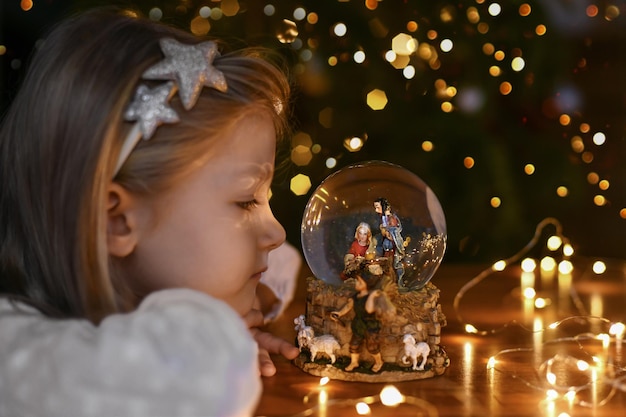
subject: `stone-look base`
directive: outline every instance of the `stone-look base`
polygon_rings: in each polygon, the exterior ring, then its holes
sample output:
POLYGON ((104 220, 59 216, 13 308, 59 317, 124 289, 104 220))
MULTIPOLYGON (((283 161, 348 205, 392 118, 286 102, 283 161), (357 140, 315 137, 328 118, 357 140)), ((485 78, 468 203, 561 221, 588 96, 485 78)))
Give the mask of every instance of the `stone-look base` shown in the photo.
MULTIPOLYGON (((293 361, 296 366, 313 375, 348 381, 377 382, 405 381, 430 378, 444 373, 450 362, 445 350, 440 344, 441 327, 446 326, 446 320, 438 302, 439 291, 431 282, 419 290, 400 292, 394 280, 388 278, 383 280, 381 288, 396 309, 393 316, 381 319, 380 352, 384 365, 378 373, 372 372, 373 356, 363 348, 360 355, 360 366, 348 372, 342 370, 350 364, 350 353, 349 346, 351 337, 350 316, 348 315, 340 321, 331 319, 330 313, 341 308, 354 293, 354 279, 349 279, 339 286, 330 285, 312 276, 308 281, 306 313, 306 323, 316 336, 327 335, 335 339, 337 343, 333 353, 337 360, 332 365, 329 352, 316 352, 316 359, 312 361, 308 346, 302 346, 301 355, 293 361), (407 365, 404 338, 407 334, 413 336, 414 340, 428 344, 430 350, 423 370, 413 370, 412 363, 407 365)), ((420 356, 418 364, 423 360, 420 356)))
POLYGON ((417 370, 413 370, 409 367, 405 368, 401 368, 385 364, 380 372, 374 373, 370 370, 372 363, 364 363, 354 370, 349 372, 342 370, 350 362, 348 357, 344 364, 340 357, 335 364, 311 362, 308 361, 308 355, 303 353, 292 362, 304 371, 312 375, 329 378, 335 380, 378 383, 385 383, 417 380, 431 378, 435 376, 443 374, 448 365, 447 361, 438 367, 433 367, 432 363, 428 363, 423 371, 417 370))

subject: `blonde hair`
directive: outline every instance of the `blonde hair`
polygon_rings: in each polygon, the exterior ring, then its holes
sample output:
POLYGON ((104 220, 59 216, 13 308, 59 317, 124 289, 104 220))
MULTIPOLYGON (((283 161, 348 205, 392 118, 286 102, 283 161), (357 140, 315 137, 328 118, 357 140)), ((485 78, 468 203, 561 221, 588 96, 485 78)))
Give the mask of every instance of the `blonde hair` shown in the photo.
MULTIPOLYGON (((122 117, 144 69, 163 58, 158 42, 165 35, 190 44, 203 40, 182 31, 119 11, 94 10, 66 20, 53 31, 39 48, 20 90, 6 116, 0 131, 0 180, 4 187, 0 193, 0 292, 29 303, 52 315, 86 317, 96 321, 118 309, 106 241, 106 193, 123 141, 131 126, 122 117)), ((175 96, 171 102, 182 120, 178 124, 160 126, 150 141, 141 141, 113 180, 132 192, 147 196, 159 194, 171 188, 191 170, 199 155, 208 155, 228 129, 241 118, 254 112, 271 115, 278 137, 288 132, 289 84, 284 71, 269 50, 250 48, 224 54, 213 63, 226 76, 228 93, 205 88, 195 107, 185 112, 175 96)))

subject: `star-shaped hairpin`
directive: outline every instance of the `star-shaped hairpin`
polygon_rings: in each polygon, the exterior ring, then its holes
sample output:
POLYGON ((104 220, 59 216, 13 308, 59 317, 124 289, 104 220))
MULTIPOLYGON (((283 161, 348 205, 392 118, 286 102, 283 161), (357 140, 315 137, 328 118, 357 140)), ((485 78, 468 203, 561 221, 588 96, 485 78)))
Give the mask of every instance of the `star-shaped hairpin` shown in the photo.
POLYGON ((164 38, 160 40, 160 46, 166 58, 146 70, 143 74, 143 78, 155 80, 172 80, 176 82, 181 100, 185 109, 189 110, 194 106, 204 86, 213 88, 224 93, 228 89, 224 75, 212 65, 214 58, 219 55, 216 44, 210 41, 203 42, 195 45, 183 44, 171 38, 164 38))
POLYGON ((143 139, 149 139, 160 124, 165 123, 175 123, 179 121, 178 113, 170 107, 168 102, 171 97, 176 91, 174 84, 171 81, 151 89, 145 85, 140 85, 137 89, 133 101, 126 110, 125 117, 126 121, 136 121, 140 128, 143 139))

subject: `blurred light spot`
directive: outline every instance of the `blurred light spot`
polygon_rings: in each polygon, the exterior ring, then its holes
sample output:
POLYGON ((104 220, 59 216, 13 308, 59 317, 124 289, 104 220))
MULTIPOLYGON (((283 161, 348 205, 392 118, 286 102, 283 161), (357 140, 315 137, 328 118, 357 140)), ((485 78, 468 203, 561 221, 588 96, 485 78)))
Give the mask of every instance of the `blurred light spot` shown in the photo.
POLYGON ((536 262, 534 259, 530 258, 524 258, 521 263, 521 267, 524 272, 533 272, 536 268, 536 262))
POLYGON ((422 149, 427 152, 429 152, 433 150, 434 148, 434 146, 432 142, 427 140, 422 142, 422 149))
POLYGON ((497 3, 491 3, 488 8, 488 12, 490 15, 495 17, 496 16, 500 14, 501 10, 501 6, 497 3))
POLYGON ((558 267, 558 271, 562 274, 571 274, 574 268, 573 265, 570 261, 566 260, 564 260, 559 263, 558 267))
POLYGON ((271 4, 267 4, 266 6, 265 4, 263 11, 266 16, 273 16, 275 13, 275 6, 271 4))
POLYGON ((556 262, 553 257, 548 256, 544 256, 540 262, 540 266, 542 270, 547 271, 553 271, 556 267, 556 262))
POLYGON ((309 134, 308 134, 304 132, 298 132, 292 137, 291 141, 292 147, 295 147, 300 145, 304 146, 308 148, 312 145, 312 140, 309 134))
POLYGON ((299 196, 304 195, 308 192, 311 187, 311 182, 309 177, 303 174, 298 174, 291 179, 290 184, 290 189, 294 194, 299 196))
POLYGON ((240 9, 240 6, 238 0, 222 0, 221 4, 221 8, 224 15, 227 16, 236 16, 240 9))
POLYGON ((595 261, 592 266, 592 269, 595 274, 599 275, 605 273, 606 269, 606 264, 602 261, 595 261))
POLYGON ((568 188, 564 186, 558 186, 556 192, 559 197, 566 197, 568 194, 568 188))
POLYGON ((456 102, 457 106, 463 111, 467 113, 475 113, 479 111, 483 108, 485 101, 485 96, 483 91, 481 88, 473 87, 467 87, 460 90, 457 97, 456 102))
POLYGON ((512 59, 511 65, 512 69, 517 72, 521 71, 525 66, 525 62, 523 58, 519 57, 516 57, 512 59))
POLYGON ((306 12, 304 8, 300 7, 297 8, 293 10, 293 18, 298 21, 304 20, 306 16, 306 12))
POLYGON ((407 79, 413 79, 416 73, 415 67, 411 66, 413 65, 407 65, 403 70, 403 76, 407 79))
POLYGON ((333 32, 336 36, 341 37, 345 36, 347 32, 347 28, 345 24, 343 23, 337 23, 333 28, 333 32))
POLYGON ((312 12, 307 15, 307 22, 311 24, 315 24, 317 23, 319 18, 317 14, 318 13, 312 12))
POLYGON ((475 163, 475 162, 474 158, 467 156, 466 158, 465 156, 463 163, 465 168, 470 169, 474 167, 475 163))
POLYGON ((386 95, 384 91, 378 89, 374 89, 367 94, 367 103, 370 108, 374 110, 380 110, 384 109, 387 104, 388 100, 386 95))
POLYGON ((467 18, 470 23, 475 24, 479 22, 480 18, 480 16, 478 10, 474 7, 468 7, 466 14, 467 18))
POLYGON ((387 385, 382 389, 380 393, 380 397, 381 403, 387 406, 395 406, 399 404, 404 401, 404 397, 396 387, 392 385, 387 385))
POLYGON ((573 255, 574 254, 574 250, 571 244, 565 244, 563 247, 563 254, 568 257, 573 255))
POLYGON ((558 236, 554 235, 549 237, 546 244, 547 244, 547 248, 552 251, 556 251, 562 244, 562 239, 558 236))
POLYGON ((354 61, 359 64, 364 62, 366 57, 364 52, 362 51, 356 51, 353 56, 354 61))
POLYGON ((622 208, 619 213, 621 218, 624 219, 626 219, 626 208, 622 208))
POLYGON ((537 35, 542 36, 546 34, 547 30, 546 26, 542 24, 540 24, 535 28, 535 32, 537 35))
POLYGON ((418 46, 417 40, 408 34, 401 33, 392 38, 392 49, 396 54, 401 55, 410 55, 416 51, 418 46))
POLYGON ((609 189, 610 185, 609 181, 607 180, 601 180, 598 184, 599 188, 604 191, 608 189, 609 189))
POLYGON ((570 142, 572 148, 576 153, 580 153, 584 151, 584 143, 581 137, 579 136, 573 136, 570 142))
POLYGON ((581 123, 579 129, 581 133, 586 133, 590 131, 590 125, 587 123, 581 123))
POLYGON ((499 90, 502 95, 507 95, 511 93, 512 89, 512 87, 511 83, 507 82, 504 82, 500 84, 499 90))
MULTIPOLYGON (((157 7, 150 9, 149 13, 148 15, 150 20, 156 21, 160 21, 162 19, 163 13, 161 9, 157 7)), ((201 16, 204 17, 209 17, 207 16, 201 16)))
POLYGON ((592 162, 594 158, 593 153, 586 151, 581 155, 581 159, 586 163, 590 163, 592 162))
POLYGON ((502 271, 506 268, 507 264, 506 261, 502 260, 499 260, 492 265, 492 269, 495 271, 502 271))
POLYGON ((501 71, 500 67, 493 65, 495 66, 490 66, 489 70, 489 74, 494 77, 500 76, 501 75, 501 71))
POLYGON ((599 176, 598 174, 594 172, 590 172, 587 176, 587 180, 589 184, 594 185, 598 183, 599 181, 599 176))
POLYGON ((344 147, 351 152, 356 152, 360 150, 362 148, 364 144, 364 140, 358 137, 351 137, 353 138, 348 138, 344 140, 344 147))
POLYGON ((497 50, 499 51, 494 52, 494 57, 497 61, 501 61, 504 60, 505 56, 506 56, 505 53, 501 50, 497 50))
POLYGON ((325 108, 319 112, 318 120, 321 125, 326 128, 328 128, 332 127, 333 115, 333 110, 331 107, 327 107, 325 108))
POLYGON ((524 166, 524 170, 525 174, 530 175, 534 174, 535 170, 535 166, 534 165, 529 163, 524 166))
POLYGON ((215 7, 211 9, 211 19, 215 20, 219 20, 223 17, 223 13, 220 7, 215 7))
POLYGON ((338 62, 338 60, 336 56, 332 56, 328 58, 328 61, 327 61, 330 66, 336 66, 338 62))
POLYGON ((317 153, 321 152, 321 145, 317 144, 313 144, 311 148, 311 152, 314 154, 319 154, 317 153))
POLYGON ((337 164, 337 160, 334 158, 331 157, 327 159, 325 164, 327 168, 334 168, 337 164))
POLYGON ((199 15, 205 19, 210 17, 211 15, 211 8, 207 6, 202 6, 199 11, 199 15))
POLYGON ((409 32, 413 32, 417 31, 418 27, 418 23, 414 21, 409 21, 406 27, 409 32))
POLYGON ((537 298, 535 301, 535 307, 539 309, 541 309, 545 308, 548 304, 547 300, 543 298, 537 298))
POLYGON ((598 132, 593 135, 593 139, 592 139, 595 145, 601 146, 602 145, 605 143, 606 137, 603 132, 598 132))
POLYGON ((488 56, 494 54, 495 50, 495 48, 493 44, 489 43, 485 43, 482 48, 483 53, 488 56))
POLYGON ((559 118, 559 122, 562 126, 566 126, 570 124, 571 120, 570 116, 566 114, 562 114, 559 118))
POLYGON ((483 22, 482 22, 478 24, 477 28, 478 32, 484 35, 485 34, 489 31, 489 26, 487 23, 483 22))
POLYGON ((33 1, 31 0, 21 0, 20 5, 21 9, 24 11, 28 11, 32 9, 33 5, 33 1))
POLYGON ((448 102, 450 101, 446 101, 441 104, 441 108, 445 113, 449 113, 453 111, 454 109, 452 103, 448 102))
POLYGON ((285 19, 283 19, 277 31, 276 36, 279 41, 284 44, 293 43, 297 37, 299 33, 295 22, 285 19))
POLYGON ((595 5, 589 5, 586 10, 586 13, 588 17, 595 17, 597 16, 599 11, 597 6, 595 5))
POLYGON ((406 55, 396 55, 396 57, 391 63, 392 66, 397 69, 403 69, 408 65, 410 61, 410 57, 406 55))
POLYGON ((531 6, 527 3, 521 4, 518 10, 521 17, 522 16, 524 17, 530 15, 531 11, 531 6))
POLYGON ((602 206, 603 206, 607 203, 606 198, 602 195, 595 195, 593 199, 594 204, 601 207, 602 206))
POLYGON ((440 42, 440 49, 444 52, 450 52, 453 48, 453 44, 452 40, 448 39, 445 39, 440 42))
POLYGON ((309 164, 312 159, 312 154, 309 147, 301 145, 297 145, 292 149, 291 154, 291 159, 294 164, 298 166, 305 166, 309 164))
POLYGON ((449 23, 453 20, 454 10, 451 6, 446 6, 440 9, 440 20, 445 23, 449 23))
POLYGON ((206 19, 200 16, 196 16, 191 20, 190 25, 190 31, 195 35, 199 36, 206 35, 209 31, 211 27, 210 22, 206 19))
POLYGON ((313 57, 313 53, 312 51, 308 49, 305 49, 299 54, 301 61, 306 62, 310 61, 313 57))
POLYGON ((365 3, 367 9, 372 10, 376 10, 378 6, 378 0, 366 0, 365 3))
POLYGON ((427 38, 432 41, 433 40, 435 40, 438 36, 438 32, 432 29, 427 32, 427 38))
MULTIPOLYGON (((362 415, 369 415, 371 414, 371 410, 368 404, 364 402, 358 402, 355 407, 356 409, 357 414, 362 415)), ((377 3, 377 0, 370 0, 376 3, 377 3)))
POLYGON ((605 20, 609 21, 613 21, 615 19, 620 16, 620 11, 618 7, 614 5, 608 5, 605 10, 605 20))
POLYGON ((490 200, 490 204, 493 208, 497 208, 501 206, 501 199, 498 197, 492 197, 490 200))

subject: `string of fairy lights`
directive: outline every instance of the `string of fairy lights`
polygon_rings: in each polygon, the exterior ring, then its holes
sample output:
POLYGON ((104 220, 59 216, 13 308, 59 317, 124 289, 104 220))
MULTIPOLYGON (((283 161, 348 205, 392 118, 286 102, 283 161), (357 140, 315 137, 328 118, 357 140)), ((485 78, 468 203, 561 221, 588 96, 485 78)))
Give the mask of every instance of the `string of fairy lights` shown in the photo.
MULTIPOLYGON (((533 237, 526 246, 509 258, 498 261, 478 274, 461 288, 455 296, 453 304, 456 317, 468 334, 487 336, 502 332, 513 326, 517 326, 536 336, 543 336, 545 340, 535 341, 531 347, 523 346, 502 350, 489 358, 486 365, 488 370, 509 375, 531 389, 545 393, 546 402, 551 406, 560 401, 570 406, 575 405, 590 408, 600 407, 608 403, 617 392, 626 392, 626 370, 622 357, 622 345, 626 327, 622 322, 589 314, 570 280, 567 280, 568 292, 579 315, 572 315, 555 320, 545 325, 541 319, 535 316, 532 328, 517 320, 512 320, 497 327, 483 328, 464 319, 461 313, 461 305, 464 298, 482 282, 494 277, 507 268, 518 266, 523 271, 520 280, 522 297, 537 309, 542 309, 548 304, 545 299, 537 297, 533 282, 524 282, 524 274, 535 270, 538 262, 525 256, 534 249, 541 246, 547 253, 539 263, 542 270, 550 272, 556 268, 563 275, 570 275, 574 268, 570 258, 575 254, 571 243, 563 234, 561 225, 557 219, 547 218, 539 223, 533 237), (584 331, 569 335, 561 336, 556 333, 571 323, 576 323, 576 329, 583 327, 584 331), (510 357, 527 354, 525 361, 515 361, 515 367, 508 363, 510 357), (556 230, 543 241, 545 230, 551 226, 556 230), (548 350, 552 353, 543 357, 548 350), (541 360, 537 360, 537 355, 541 356, 541 360)), ((595 261, 592 265, 594 273, 601 274, 607 270, 604 261, 595 261)), ((559 417, 569 417, 568 412, 561 412, 559 417)))

